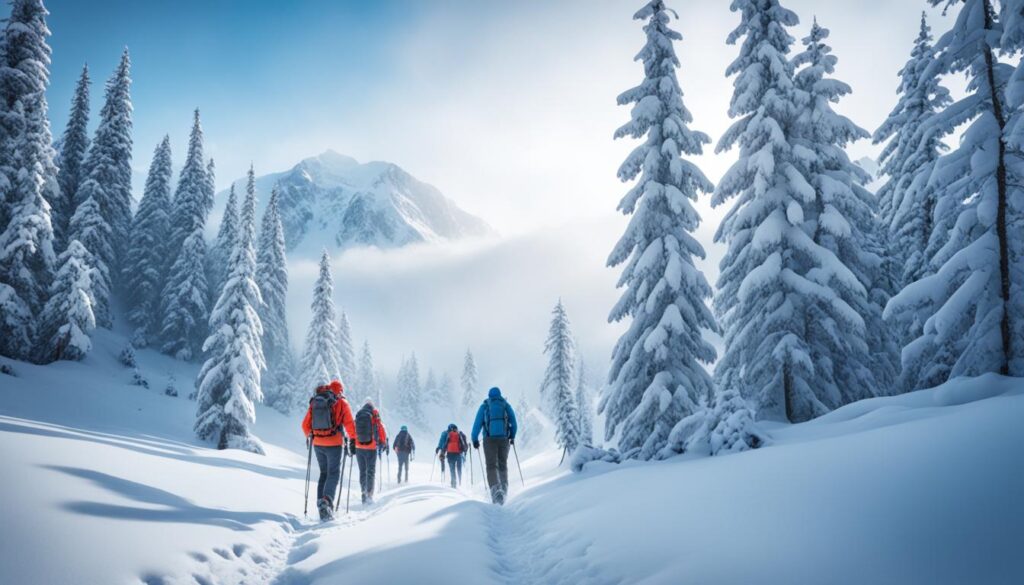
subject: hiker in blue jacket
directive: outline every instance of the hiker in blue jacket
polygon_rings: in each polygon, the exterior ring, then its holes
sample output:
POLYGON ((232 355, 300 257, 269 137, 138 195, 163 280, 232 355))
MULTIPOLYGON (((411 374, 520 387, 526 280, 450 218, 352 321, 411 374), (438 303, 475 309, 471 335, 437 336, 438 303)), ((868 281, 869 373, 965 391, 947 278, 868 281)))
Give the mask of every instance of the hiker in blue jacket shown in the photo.
POLYGON ((488 397, 479 407, 471 433, 474 449, 480 449, 479 435, 483 429, 483 447, 486 463, 486 473, 493 503, 503 504, 508 491, 508 459, 510 447, 515 441, 517 426, 514 410, 504 399, 499 388, 494 387, 489 390, 488 397))

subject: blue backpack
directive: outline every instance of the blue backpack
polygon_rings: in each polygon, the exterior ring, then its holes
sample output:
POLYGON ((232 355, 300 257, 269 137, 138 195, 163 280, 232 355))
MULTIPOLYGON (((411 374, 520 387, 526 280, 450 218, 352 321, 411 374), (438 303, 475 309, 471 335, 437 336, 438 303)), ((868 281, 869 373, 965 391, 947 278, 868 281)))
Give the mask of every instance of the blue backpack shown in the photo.
POLYGON ((489 398, 484 401, 484 420, 483 431, 485 436, 490 437, 508 437, 510 432, 510 427, 508 411, 508 403, 501 397, 493 399, 489 398))

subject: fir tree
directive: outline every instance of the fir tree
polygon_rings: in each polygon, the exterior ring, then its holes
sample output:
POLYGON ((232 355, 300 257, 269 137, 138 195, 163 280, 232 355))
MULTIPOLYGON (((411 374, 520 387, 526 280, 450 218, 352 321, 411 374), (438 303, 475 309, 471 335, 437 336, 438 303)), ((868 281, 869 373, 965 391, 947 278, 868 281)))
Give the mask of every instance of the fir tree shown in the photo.
MULTIPOLYGON (((132 199, 131 191, 132 125, 132 105, 130 97, 131 78, 129 53, 125 48, 118 66, 106 84, 104 105, 100 112, 100 121, 84 164, 84 177, 75 196, 77 206, 91 197, 99 204, 101 216, 110 228, 109 241, 102 246, 103 250, 92 249, 87 242, 82 242, 105 268, 112 278, 121 276, 120 268, 131 227, 131 215, 132 199)), ((110 319, 100 318, 101 324, 110 319)))
POLYGON ((998 60, 999 40, 1019 37, 1015 32, 1006 37, 990 0, 966 0, 960 3, 955 25, 935 43, 936 58, 924 75, 965 73, 969 79, 967 95, 933 117, 922 131, 947 133, 967 122, 956 149, 937 161, 928 185, 937 189, 934 226, 929 247, 936 250, 931 260, 935 272, 905 287, 888 305, 885 316, 901 322, 923 322, 921 334, 907 345, 902 353, 905 384, 910 388, 930 387, 956 376, 971 376, 993 371, 1005 375, 1024 375, 1024 260, 1024 239, 1018 237, 1024 211, 1019 151, 1014 140, 1014 117, 1006 82, 1015 78, 1013 65, 998 60))
MULTIPOLYGON (((929 186, 929 178, 937 160, 946 148, 942 141, 943 133, 920 131, 931 126, 931 119, 951 102, 949 93, 931 67, 934 60, 930 29, 922 11, 920 30, 909 59, 899 73, 900 81, 897 90, 900 100, 873 136, 874 143, 888 141, 879 158, 881 170, 889 178, 878 192, 880 217, 888 242, 889 263, 893 281, 900 287, 917 280, 931 271, 926 252, 932 227, 935 204, 935 189, 929 186)), ((910 329, 902 334, 904 338, 920 328, 919 324, 906 324, 910 329)))
POLYGON ((147 176, 144 192, 137 211, 134 217, 125 260, 122 278, 125 285, 125 297, 128 319, 136 328, 134 339, 142 347, 148 344, 148 339, 159 331, 158 320, 161 293, 164 287, 167 246, 170 229, 172 160, 169 137, 165 136, 156 148, 147 176))
POLYGON ((260 316, 264 328, 263 347, 268 366, 267 382, 265 386, 269 404, 285 413, 298 400, 304 400, 305 395, 296 396, 295 365, 287 324, 286 305, 288 286, 288 273, 282 224, 280 219, 278 190, 275 185, 263 215, 257 254, 257 280, 263 300, 260 316))
POLYGON ((200 439, 216 441, 219 449, 236 448, 264 454, 261 442, 249 433, 248 426, 255 422, 255 403, 262 401, 261 376, 266 366, 262 348, 263 329, 258 313, 262 300, 256 280, 255 230, 256 202, 254 188, 248 188, 240 216, 238 229, 229 263, 229 273, 210 318, 210 334, 202 349, 210 357, 204 364, 197 380, 198 409, 194 430, 200 439))
POLYGON ((572 386, 575 378, 576 352, 568 318, 560 299, 552 313, 552 319, 544 350, 548 358, 548 363, 540 391, 541 397, 549 415, 555 422, 556 434, 555 438, 559 446, 570 453, 574 451, 580 442, 580 416, 572 386))
POLYGON ((338 334, 336 326, 336 312, 333 297, 333 284, 328 253, 324 251, 321 258, 318 278, 315 285, 311 307, 312 316, 307 333, 305 351, 302 364, 303 379, 299 392, 303 394, 311 394, 313 389, 334 379, 341 379, 338 351, 338 334))
POLYGON ((100 205, 92 196, 79 204, 69 223, 69 237, 78 242, 85 248, 86 252, 83 258, 90 271, 90 292, 94 317, 99 326, 107 327, 111 325, 110 307, 111 287, 111 279, 107 266, 101 258, 110 257, 110 225, 103 219, 100 205))
POLYGON ((50 32, 46 23, 47 11, 40 0, 13 0, 0 43, 0 227, 0 309, 2 329, 0 333, 0 353, 17 358, 27 358, 33 355, 36 321, 47 299, 55 263, 50 200, 55 200, 55 178, 49 174, 53 171, 53 155, 47 111, 46 90, 49 82, 50 48, 47 41, 50 32))
POLYGON ((443 405, 439 395, 439 383, 434 369, 432 368, 428 368, 427 375, 423 385, 423 396, 426 402, 427 402, 439 405, 443 405))
POLYGON ((356 379, 357 367, 353 345, 351 327, 346 313, 342 311, 338 326, 338 347, 339 367, 343 382, 353 381, 356 379))
POLYGON ((575 398, 579 413, 580 443, 584 445, 592 445, 594 438, 594 425, 593 402, 591 396, 591 389, 584 361, 580 358, 577 375, 577 384, 575 394, 575 398))
POLYGON ((791 133, 795 154, 794 165, 814 192, 814 202, 797 207, 789 221, 804 225, 817 249, 813 250, 812 267, 805 275, 815 286, 801 301, 807 318, 803 336, 812 364, 810 388, 819 402, 830 409, 877 394, 880 388, 888 387, 896 376, 896 347, 881 316, 883 303, 889 300, 881 283, 882 269, 874 196, 861 186, 871 179, 862 169, 850 161, 844 149, 850 143, 869 136, 866 131, 832 109, 832 105, 852 91, 848 85, 832 77, 837 59, 826 42, 830 32, 815 21, 809 35, 802 41, 806 49, 794 57, 796 98, 798 110, 791 133), (817 263, 825 263, 832 274, 814 270, 817 263))
POLYGON ((474 357, 471 350, 467 349, 464 360, 464 365, 461 377, 462 398, 461 403, 463 414, 470 416, 475 415, 476 406, 479 404, 481 390, 479 387, 479 380, 477 368, 474 357))
POLYGON ((207 182, 206 173, 203 167, 203 135, 198 108, 194 113, 194 117, 185 164, 182 169, 176 186, 171 217, 171 231, 168 249, 169 257, 172 262, 178 257, 186 239, 198 230, 204 230, 209 211, 206 201, 207 182))
POLYGON ((61 141, 57 179, 59 194, 53 209, 54 228, 58 241, 66 240, 70 219, 75 209, 75 196, 84 178, 84 165, 90 142, 88 135, 90 79, 87 64, 83 68, 73 96, 70 114, 61 141))
POLYGON ((378 408, 382 408, 381 389, 377 376, 369 343, 366 341, 363 346, 358 369, 358 375, 356 379, 357 387, 357 391, 373 398, 375 404, 378 408))
POLYGON ((407 421, 409 425, 422 430, 426 428, 426 422, 423 415, 423 394, 418 363, 414 352, 409 359, 404 360, 399 372, 397 380, 397 397, 394 411, 401 420, 407 421))
POLYGON ((43 342, 41 360, 45 362, 60 360, 81 360, 91 349, 90 335, 96 324, 92 310, 91 271, 88 264, 89 252, 76 240, 72 240, 58 259, 59 267, 50 289, 50 296, 41 316, 41 330, 43 342))
POLYGON ((238 229, 239 215, 234 183, 229 188, 229 196, 225 206, 224 212, 215 242, 209 254, 209 260, 208 281, 213 291, 219 291, 227 277, 229 260, 232 253, 238 229))
POLYGON ((693 260, 706 254, 693 235, 701 220, 693 205, 700 193, 709 193, 714 188, 698 167, 682 155, 699 156, 710 137, 687 128, 693 118, 684 105, 676 73, 679 63, 673 44, 683 37, 669 26, 672 14, 662 0, 650 0, 633 18, 645 21, 646 43, 635 59, 644 64, 644 81, 617 97, 620 105, 633 104, 630 121, 617 130, 615 136, 645 139, 619 167, 618 176, 624 183, 639 179, 620 201, 619 210, 633 218, 607 261, 610 267, 625 264, 618 285, 626 289, 609 316, 612 321, 629 319, 630 327, 614 347, 608 387, 598 407, 606 416, 606 440, 618 435, 619 448, 635 457, 649 459, 662 448, 675 425, 694 410, 696 403, 711 392, 711 380, 703 366, 715 360, 715 351, 704 338, 704 330, 717 331, 714 318, 705 304, 713 292, 693 260))
POLYGON ((169 272, 162 296, 162 329, 159 337, 163 340, 161 351, 182 360, 198 359, 201 355, 203 341, 208 333, 209 309, 207 304, 209 297, 205 271, 206 246, 202 228, 197 228, 186 240, 169 272))
POLYGON ((448 372, 444 372, 441 377, 437 387, 436 403, 454 412, 455 408, 454 389, 454 381, 452 377, 448 372))

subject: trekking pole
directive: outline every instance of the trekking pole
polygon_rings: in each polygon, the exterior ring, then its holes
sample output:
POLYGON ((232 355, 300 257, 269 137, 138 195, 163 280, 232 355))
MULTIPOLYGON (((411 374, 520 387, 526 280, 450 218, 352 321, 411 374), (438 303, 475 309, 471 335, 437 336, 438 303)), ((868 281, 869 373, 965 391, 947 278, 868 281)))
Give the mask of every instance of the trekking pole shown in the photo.
POLYGON ((471 475, 471 486, 475 485, 474 472, 473 466, 472 449, 468 449, 469 453, 469 464, 471 475))
POLYGON ((386 460, 387 458, 387 467, 388 483, 390 487, 390 479, 391 475, 390 466, 390 450, 388 450, 386 460))
POLYGON ((346 514, 348 514, 350 507, 351 490, 352 476, 352 467, 353 461, 356 457, 349 455, 349 470, 348 491, 346 501, 346 514))
POLYGON ((312 442, 311 438, 307 437, 307 445, 308 449, 307 462, 306 481, 304 503, 304 517, 308 518, 308 501, 310 481, 311 460, 312 450, 312 442))
POLYGON ((434 463, 432 465, 430 479, 431 484, 433 480, 434 471, 437 463, 437 458, 433 458, 434 463))
POLYGON ((339 509, 342 490, 344 484, 345 470, 345 462, 348 455, 348 450, 343 441, 342 447, 342 457, 340 469, 340 474, 336 496, 334 504, 334 508, 335 512, 339 509))
POLYGON ((379 456, 381 452, 379 448, 377 452, 378 490, 379 492, 383 492, 383 474, 381 473, 383 470, 383 466, 380 465, 380 461, 383 459, 379 456))
POLYGON ((524 480, 519 460, 516 448, 513 442, 512 446, 520 476, 523 487, 525 487, 525 480, 524 480))

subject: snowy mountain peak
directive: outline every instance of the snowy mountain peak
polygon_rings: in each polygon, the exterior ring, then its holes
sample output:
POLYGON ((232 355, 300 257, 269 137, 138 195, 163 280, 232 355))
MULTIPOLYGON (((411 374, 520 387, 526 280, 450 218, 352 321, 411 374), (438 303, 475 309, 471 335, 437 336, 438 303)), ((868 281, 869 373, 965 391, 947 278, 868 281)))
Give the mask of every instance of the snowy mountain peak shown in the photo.
MULTIPOLYGON (((318 155, 304 159, 289 170, 257 178, 256 184, 259 200, 265 203, 273 186, 278 185, 281 195, 281 213, 288 252, 315 258, 323 248, 340 249, 357 246, 398 247, 413 243, 441 241, 488 235, 493 231, 483 220, 464 211, 432 185, 420 181, 394 163, 379 161, 361 163, 351 157, 329 150, 318 155)), ((245 188, 241 178, 235 188, 245 188)))

